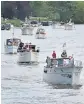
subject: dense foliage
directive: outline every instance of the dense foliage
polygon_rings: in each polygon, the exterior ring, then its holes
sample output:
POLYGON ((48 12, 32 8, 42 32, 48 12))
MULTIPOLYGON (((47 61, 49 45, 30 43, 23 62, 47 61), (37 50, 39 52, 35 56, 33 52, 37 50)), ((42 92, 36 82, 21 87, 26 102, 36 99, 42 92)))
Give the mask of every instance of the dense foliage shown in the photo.
POLYGON ((19 19, 24 20, 25 17, 27 16, 27 17, 31 16, 42 17, 47 17, 48 19, 60 21, 66 21, 70 19, 71 17, 72 19, 75 23, 84 23, 84 1, 2 1, 1 4, 1 13, 2 17, 11 19, 15 18, 19 19))

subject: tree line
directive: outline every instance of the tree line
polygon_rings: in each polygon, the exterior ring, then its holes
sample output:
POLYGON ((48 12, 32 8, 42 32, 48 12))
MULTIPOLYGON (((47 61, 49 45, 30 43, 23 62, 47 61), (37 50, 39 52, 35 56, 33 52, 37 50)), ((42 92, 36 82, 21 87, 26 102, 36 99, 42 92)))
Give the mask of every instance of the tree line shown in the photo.
POLYGON ((84 23, 84 1, 1 1, 1 16, 4 18, 12 19, 15 18, 22 20, 24 20, 26 16, 29 18, 29 16, 38 17, 46 17, 51 20, 62 21, 66 22, 67 21, 71 18, 72 18, 72 20, 76 23, 84 23))

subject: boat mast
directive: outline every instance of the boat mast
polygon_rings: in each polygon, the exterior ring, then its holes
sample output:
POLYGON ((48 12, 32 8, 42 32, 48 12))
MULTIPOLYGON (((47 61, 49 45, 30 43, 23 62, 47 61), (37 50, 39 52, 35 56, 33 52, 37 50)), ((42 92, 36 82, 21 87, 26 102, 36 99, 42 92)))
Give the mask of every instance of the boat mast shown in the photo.
POLYGON ((25 18, 25 22, 27 25, 28 22, 27 15, 25 18))
POLYGON ((12 36, 14 39, 14 27, 13 25, 13 31, 12 36))

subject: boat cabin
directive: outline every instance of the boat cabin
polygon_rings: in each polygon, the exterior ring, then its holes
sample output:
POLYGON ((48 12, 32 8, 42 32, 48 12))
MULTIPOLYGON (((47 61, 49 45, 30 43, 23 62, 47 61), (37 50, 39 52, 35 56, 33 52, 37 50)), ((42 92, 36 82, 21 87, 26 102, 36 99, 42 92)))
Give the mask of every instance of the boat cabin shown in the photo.
POLYGON ((22 27, 29 27, 29 24, 25 24, 27 23, 23 24, 22 23, 22 27))
POLYGON ((29 49, 30 50, 35 51, 36 47, 36 45, 30 45, 32 44, 28 45, 29 49))
POLYGON ((10 38, 12 39, 7 39, 6 41, 6 45, 9 46, 18 46, 21 41, 20 39, 16 38, 10 38))
POLYGON ((40 34, 45 33, 45 30, 41 28, 39 28, 38 30, 37 28, 37 33, 36 34, 42 33, 40 34))
POLYGON ((38 24, 38 22, 36 21, 31 21, 31 24, 38 24))
POLYGON ((62 67, 67 67, 68 66, 69 67, 74 65, 74 58, 70 59, 71 58, 56 58, 58 59, 51 58, 47 58, 47 59, 46 63, 47 61, 47 66, 51 66, 62 67))
POLYGON ((32 45, 31 43, 20 43, 18 48, 18 52, 23 52, 27 51, 28 52, 32 50, 32 52, 39 52, 39 49, 36 50, 36 45, 32 45), (23 46, 20 44, 24 44, 23 46))

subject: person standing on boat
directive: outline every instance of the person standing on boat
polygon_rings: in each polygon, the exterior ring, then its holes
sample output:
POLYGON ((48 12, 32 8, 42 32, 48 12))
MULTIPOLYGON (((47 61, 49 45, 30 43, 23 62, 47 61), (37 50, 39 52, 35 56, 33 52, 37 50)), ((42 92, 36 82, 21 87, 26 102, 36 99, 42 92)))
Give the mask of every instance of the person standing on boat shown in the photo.
POLYGON ((74 66, 74 62, 73 53, 72 56, 69 56, 69 62, 71 66, 74 66))
POLYGON ((67 57, 67 53, 66 50, 63 50, 62 54, 61 55, 62 58, 66 58, 67 57))
POLYGON ((52 58, 56 58, 56 53, 57 52, 53 51, 52 56, 52 58))
POLYGON ((20 42, 19 47, 20 51, 23 47, 24 45, 24 43, 20 42))
POLYGON ((47 67, 50 67, 51 65, 51 61, 50 57, 47 56, 46 63, 47 63, 47 67))
POLYGON ((66 41, 63 45, 63 51, 61 55, 62 58, 66 58, 67 57, 66 46, 66 41))

